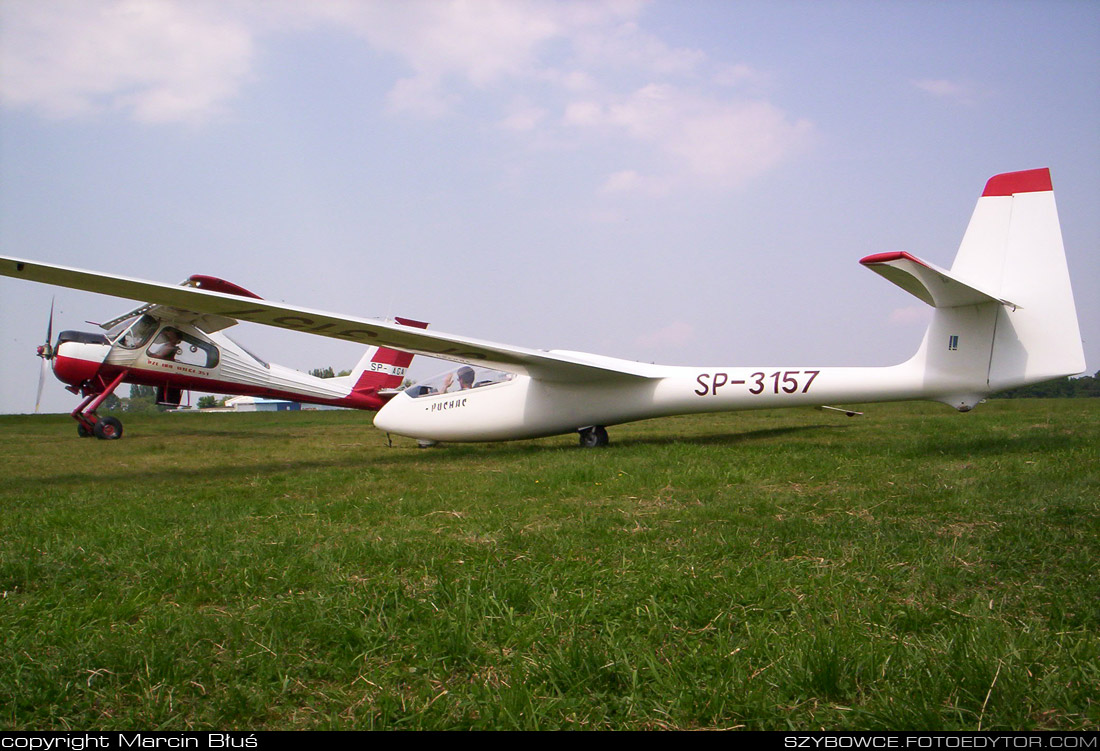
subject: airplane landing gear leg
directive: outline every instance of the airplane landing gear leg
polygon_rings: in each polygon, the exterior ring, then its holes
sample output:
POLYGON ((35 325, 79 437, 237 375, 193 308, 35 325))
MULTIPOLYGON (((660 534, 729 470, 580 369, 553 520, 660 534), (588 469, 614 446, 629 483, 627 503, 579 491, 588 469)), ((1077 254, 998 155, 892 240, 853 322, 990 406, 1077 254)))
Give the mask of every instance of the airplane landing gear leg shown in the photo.
POLYGON ((579 429, 580 445, 585 448, 590 448, 607 446, 609 442, 609 438, 606 429, 602 426, 591 426, 591 427, 579 429))
POLYGON ((70 415, 78 422, 78 435, 82 438, 91 437, 94 433, 94 421, 84 415, 84 410, 97 395, 93 394, 86 397, 70 415))
POLYGON ((98 438, 106 440, 114 440, 122 437, 122 422, 112 417, 101 418, 94 412, 107 397, 111 395, 123 381, 127 371, 123 371, 108 385, 101 392, 91 394, 73 411, 72 416, 78 423, 78 433, 82 438, 94 435, 98 438))

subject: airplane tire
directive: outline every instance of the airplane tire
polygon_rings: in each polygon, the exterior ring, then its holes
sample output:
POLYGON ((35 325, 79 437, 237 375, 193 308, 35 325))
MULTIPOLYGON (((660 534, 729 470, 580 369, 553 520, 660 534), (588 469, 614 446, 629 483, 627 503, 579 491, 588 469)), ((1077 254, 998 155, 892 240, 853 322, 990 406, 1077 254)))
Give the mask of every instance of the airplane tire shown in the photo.
POLYGON ((122 437, 123 430, 121 421, 113 417, 104 417, 95 422, 94 431, 96 437, 103 440, 116 440, 122 437))
POLYGON ((82 423, 78 423, 77 427, 78 437, 84 438, 91 437, 94 433, 86 427, 82 423))
POLYGON ((585 448, 590 448, 607 446, 609 442, 609 438, 606 429, 602 426, 594 426, 580 431, 580 445, 585 448))

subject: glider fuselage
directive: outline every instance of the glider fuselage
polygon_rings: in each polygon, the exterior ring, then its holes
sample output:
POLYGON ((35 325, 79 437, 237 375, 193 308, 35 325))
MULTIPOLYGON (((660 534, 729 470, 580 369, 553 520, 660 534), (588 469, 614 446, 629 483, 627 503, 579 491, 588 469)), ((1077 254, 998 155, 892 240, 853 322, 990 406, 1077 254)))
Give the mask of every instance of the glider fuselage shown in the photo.
MULTIPOLYGON (((414 387, 393 398, 375 417, 375 426, 388 432, 429 440, 453 442, 520 439, 560 434, 591 426, 606 426, 669 415, 875 401, 888 401, 930 397, 912 361, 893 367, 714 367, 650 366, 651 376, 633 381, 556 382, 523 375, 483 386, 413 396, 414 387)), ((949 393, 953 389, 945 388, 936 396, 965 411, 982 399, 983 393, 949 393)))

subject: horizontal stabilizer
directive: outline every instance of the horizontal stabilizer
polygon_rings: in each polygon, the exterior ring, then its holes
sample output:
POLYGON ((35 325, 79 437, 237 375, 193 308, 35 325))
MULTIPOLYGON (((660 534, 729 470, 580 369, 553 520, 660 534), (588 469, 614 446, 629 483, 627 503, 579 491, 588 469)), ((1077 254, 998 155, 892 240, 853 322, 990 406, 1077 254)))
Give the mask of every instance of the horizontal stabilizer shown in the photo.
POLYGON ((990 303, 997 303, 1016 309, 1015 304, 984 292, 956 278, 948 271, 903 251, 869 255, 859 262, 935 308, 949 308, 990 303))

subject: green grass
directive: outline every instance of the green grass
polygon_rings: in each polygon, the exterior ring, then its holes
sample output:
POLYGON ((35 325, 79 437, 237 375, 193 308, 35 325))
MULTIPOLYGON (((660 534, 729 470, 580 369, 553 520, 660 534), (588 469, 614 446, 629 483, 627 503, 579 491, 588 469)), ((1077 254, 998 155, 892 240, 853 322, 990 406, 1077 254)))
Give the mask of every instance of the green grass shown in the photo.
POLYGON ((613 428, 607 450, 580 450, 575 437, 421 450, 402 438, 390 448, 365 413, 170 415, 129 418, 123 441, 80 440, 69 417, 0 417, 0 729, 458 728, 1065 729, 1100 727, 1100 400, 992 401, 966 416, 933 404, 874 405, 863 419, 805 410, 674 418, 613 428))

